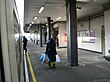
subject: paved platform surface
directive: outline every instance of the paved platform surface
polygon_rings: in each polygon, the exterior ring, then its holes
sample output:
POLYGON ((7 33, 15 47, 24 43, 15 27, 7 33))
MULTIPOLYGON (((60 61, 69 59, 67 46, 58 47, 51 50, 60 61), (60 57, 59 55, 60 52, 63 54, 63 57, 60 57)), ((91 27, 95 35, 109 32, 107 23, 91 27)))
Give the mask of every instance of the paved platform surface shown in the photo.
MULTIPOLYGON (((45 52, 45 46, 43 47, 38 47, 40 46, 33 43, 29 43, 28 46, 28 51, 31 61, 34 71, 36 79, 37 79, 37 82, 110 82, 110 61, 106 61, 103 57, 103 55, 101 54, 96 53, 83 50, 78 50, 78 54, 79 66, 75 67, 72 67, 67 64, 67 49, 65 48, 58 48, 57 50, 59 57, 60 55, 61 61, 60 63, 56 63, 56 69, 54 70, 50 69, 47 64, 42 64, 39 60, 40 54, 43 52, 45 52)), ((30 82, 33 82, 32 79, 30 72, 29 73, 30 82)))

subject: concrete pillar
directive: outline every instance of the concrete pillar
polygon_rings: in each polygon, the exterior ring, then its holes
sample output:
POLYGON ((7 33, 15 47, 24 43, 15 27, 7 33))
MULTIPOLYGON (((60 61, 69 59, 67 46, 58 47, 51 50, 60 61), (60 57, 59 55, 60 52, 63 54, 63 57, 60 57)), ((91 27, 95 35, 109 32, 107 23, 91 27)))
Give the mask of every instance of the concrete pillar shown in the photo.
POLYGON ((45 37, 45 44, 47 40, 47 29, 46 28, 44 29, 45 35, 44 33, 45 37))
POLYGON ((54 34, 53 27, 53 22, 52 24, 53 20, 51 20, 51 38, 54 38, 54 34))
POLYGON ((36 39, 36 45, 38 45, 38 41, 40 40, 38 40, 39 28, 38 30, 39 25, 37 25, 36 30, 36 36, 37 34, 36 39))
POLYGON ((40 47, 42 47, 42 24, 39 24, 40 32, 40 47))
POLYGON ((66 3, 66 8, 67 22, 67 49, 68 63, 72 66, 78 66, 78 54, 77 39, 77 19, 76 4, 76 0, 67 0, 66 3))
POLYGON ((48 40, 50 40, 51 36, 51 17, 47 17, 48 25, 48 29, 49 31, 48 36, 48 40))

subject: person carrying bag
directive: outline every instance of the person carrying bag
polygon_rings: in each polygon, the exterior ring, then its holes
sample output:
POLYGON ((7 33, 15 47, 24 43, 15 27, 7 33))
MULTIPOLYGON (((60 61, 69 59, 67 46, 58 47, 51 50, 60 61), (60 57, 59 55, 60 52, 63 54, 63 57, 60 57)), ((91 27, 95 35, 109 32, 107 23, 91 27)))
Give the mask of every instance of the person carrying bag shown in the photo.
POLYGON ((55 68, 56 57, 56 53, 57 54, 55 41, 51 38, 47 43, 46 47, 46 51, 45 54, 48 55, 48 56, 50 60, 48 63, 49 67, 53 69, 55 68))

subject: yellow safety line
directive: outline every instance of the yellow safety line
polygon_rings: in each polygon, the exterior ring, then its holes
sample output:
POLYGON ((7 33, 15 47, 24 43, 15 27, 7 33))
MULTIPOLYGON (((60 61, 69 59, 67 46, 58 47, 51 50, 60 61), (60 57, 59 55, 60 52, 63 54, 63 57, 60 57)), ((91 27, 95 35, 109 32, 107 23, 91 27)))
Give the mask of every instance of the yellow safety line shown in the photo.
POLYGON ((32 66, 30 59, 28 52, 26 53, 28 61, 31 74, 33 82, 37 82, 34 72, 32 66))

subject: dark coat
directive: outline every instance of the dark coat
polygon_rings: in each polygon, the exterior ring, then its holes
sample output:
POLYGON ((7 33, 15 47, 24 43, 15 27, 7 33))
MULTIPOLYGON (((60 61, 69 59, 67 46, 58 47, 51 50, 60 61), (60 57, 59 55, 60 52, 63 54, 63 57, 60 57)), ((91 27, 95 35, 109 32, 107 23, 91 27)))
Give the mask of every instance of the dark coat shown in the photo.
POLYGON ((45 54, 47 54, 50 60, 50 62, 55 62, 56 60, 56 54, 57 54, 56 50, 56 46, 55 41, 51 38, 49 42, 47 43, 46 50, 45 54))

